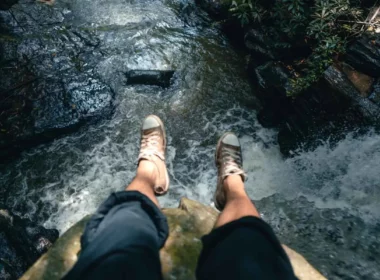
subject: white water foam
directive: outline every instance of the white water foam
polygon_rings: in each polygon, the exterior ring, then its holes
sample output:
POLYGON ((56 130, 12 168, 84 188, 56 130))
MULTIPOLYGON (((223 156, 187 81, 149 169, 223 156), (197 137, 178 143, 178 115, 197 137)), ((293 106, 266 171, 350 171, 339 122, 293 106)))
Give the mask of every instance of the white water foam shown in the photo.
MULTIPOLYGON (((246 187, 251 198, 257 200, 278 193, 290 199, 302 195, 315 202, 317 207, 324 208, 342 208, 355 214, 365 215, 371 218, 378 218, 380 192, 378 174, 380 162, 380 136, 373 133, 357 137, 350 134, 336 145, 325 142, 312 151, 302 152, 290 159, 283 159, 278 146, 273 143, 273 139, 276 135, 274 131, 261 128, 250 135, 244 134, 240 136, 244 154, 244 165, 249 177, 246 187)), ((64 195, 60 194, 61 190, 49 191, 48 187, 42 200, 51 203, 57 196, 61 199, 55 202, 56 213, 52 214, 44 226, 54 226, 63 231, 83 216, 92 213, 103 199, 112 191, 121 190, 134 176, 134 165, 123 156, 110 140, 106 139, 86 155, 86 164, 90 167, 81 175, 70 176, 64 180, 67 189, 79 187, 80 191, 64 195)), ((169 195, 160 199, 161 204, 165 207, 175 207, 178 203, 180 197, 184 196, 195 199, 207 204, 211 204, 216 182, 216 173, 213 160, 214 152, 214 145, 203 146, 202 141, 188 140, 186 146, 191 148, 185 150, 179 159, 172 142, 169 138, 168 163, 172 183, 169 195)), ((123 150, 135 158, 137 151, 136 143, 123 145, 123 150)), ((221 123, 207 123, 207 126, 216 125, 216 130, 221 131, 220 125, 225 130, 233 130, 234 126, 223 126, 223 118, 219 115, 221 123)), ((244 120, 241 125, 252 126, 249 120, 244 120)), ((230 111, 234 113, 240 109, 235 108, 230 111)))

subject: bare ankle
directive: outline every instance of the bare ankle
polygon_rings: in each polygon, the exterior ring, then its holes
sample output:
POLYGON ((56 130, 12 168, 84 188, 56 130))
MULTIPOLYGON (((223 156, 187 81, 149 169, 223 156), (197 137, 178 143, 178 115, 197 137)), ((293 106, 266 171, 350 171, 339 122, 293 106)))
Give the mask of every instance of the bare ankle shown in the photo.
POLYGON ((225 192, 234 191, 244 191, 245 187, 244 188, 244 183, 242 177, 239 175, 229 175, 223 182, 223 187, 225 192))
POLYGON ((154 186, 155 183, 158 176, 158 169, 156 165, 152 162, 147 160, 141 160, 137 169, 137 173, 136 177, 142 177, 150 183, 150 185, 154 186))

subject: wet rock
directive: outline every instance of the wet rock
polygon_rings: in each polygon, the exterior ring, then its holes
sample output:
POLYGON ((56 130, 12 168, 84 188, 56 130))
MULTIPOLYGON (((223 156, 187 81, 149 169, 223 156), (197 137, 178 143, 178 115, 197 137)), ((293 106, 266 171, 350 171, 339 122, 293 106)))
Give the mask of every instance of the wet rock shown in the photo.
POLYGON ((266 36, 264 34, 261 30, 251 28, 246 34, 244 39, 245 47, 249 50, 252 55, 254 60, 257 64, 261 64, 266 61, 275 60, 277 56, 274 52, 273 47, 274 43, 266 36))
POLYGON ((380 77, 380 40, 379 36, 372 38, 368 36, 363 36, 358 40, 351 45, 348 49, 344 60, 352 66, 359 71, 364 73, 372 77, 380 77))
POLYGON ((375 79, 369 76, 358 71, 357 71, 349 65, 343 62, 341 66, 343 71, 355 87, 360 93, 362 97, 368 97, 370 92, 371 92, 373 84, 375 79))
MULTIPOLYGON (((195 279, 195 270, 198 258, 202 245, 200 238, 211 231, 219 213, 213 208, 204 205, 198 202, 183 198, 178 209, 162 209, 168 219, 170 234, 166 243, 160 254, 164 279, 195 279)), ((89 218, 90 217, 86 217, 71 228, 55 243, 53 247, 34 264, 24 275, 21 279, 27 280, 40 279, 48 279, 50 280, 59 279, 73 266, 77 259, 77 255, 80 250, 80 237, 89 218)), ((285 246, 285 249, 289 256, 296 274, 299 279, 318 280, 326 279, 307 262, 305 258, 291 249, 285 246)))
POLYGON ((278 140, 283 154, 290 155, 292 150, 296 149, 301 145, 311 145, 316 138, 323 139, 332 135, 339 134, 343 135, 345 131, 356 126, 365 127, 366 123, 370 121, 377 121, 379 110, 372 102, 367 99, 363 98, 358 90, 342 70, 337 68, 329 69, 325 74, 325 79, 316 84, 311 88, 293 99, 287 97, 286 93, 290 88, 290 80, 292 76, 290 71, 280 63, 268 62, 255 68, 253 78, 258 86, 256 94, 263 105, 263 110, 259 111, 258 118, 261 124, 266 127, 276 127, 279 129, 278 140))
POLYGON ((257 66, 271 60, 275 61, 279 60, 284 61, 291 61, 297 58, 302 57, 307 57, 311 52, 310 47, 306 44, 304 40, 300 40, 290 43, 281 39, 282 37, 281 35, 272 30, 269 32, 262 28, 249 28, 244 37, 244 41, 246 49, 250 52, 251 56, 252 63, 257 66))
POLYGON ((380 116, 380 108, 368 99, 361 96, 360 93, 343 72, 336 65, 332 65, 326 70, 324 74, 324 80, 332 91, 342 95, 349 99, 360 111, 363 115, 373 121, 377 121, 380 116))
POLYGON ((0 10, 7 10, 11 8, 11 6, 15 4, 15 2, 16 4, 18 0, 2 0, 0 3, 0 10))
POLYGON ((103 81, 96 69, 98 62, 104 58, 104 53, 100 51, 100 40, 96 32, 83 28, 66 26, 62 23, 72 15, 67 8, 57 9, 41 3, 21 1, 10 9, 11 13, 5 12, 0 14, 0 20, 4 23, 3 28, 0 32, 0 59, 2 66, 0 70, 0 111, 0 158, 7 158, 30 147, 49 141, 67 133, 75 131, 82 125, 111 115, 113 111, 114 92, 108 84, 103 81))
POLYGON ((291 100, 287 97, 286 93, 290 88, 290 80, 291 76, 289 72, 281 63, 272 62, 268 62, 255 68, 250 75, 251 78, 258 87, 256 94, 260 101, 263 105, 263 109, 259 113, 258 118, 261 124, 267 127, 274 127, 280 124, 291 107, 291 100))
POLYGON ((166 88, 170 86, 175 71, 171 70, 131 70, 126 73, 127 79, 127 85, 139 85, 137 84, 146 85, 155 85, 160 86, 164 88, 166 88))
POLYGON ((291 89, 290 80, 291 76, 289 71, 283 66, 279 63, 269 62, 265 64, 256 68, 255 73, 258 85, 263 90, 267 92, 271 92, 280 96, 286 96, 286 92, 291 89))
POLYGON ((380 106, 380 79, 378 79, 374 84, 372 93, 369 95, 369 99, 373 102, 380 106))
POLYGON ((229 11, 231 5, 231 1, 227 0, 196 0, 196 3, 203 9, 212 16, 219 19, 224 19, 228 17, 229 11))
POLYGON ((43 254, 47 251, 58 238, 58 231, 53 229, 46 229, 33 223, 28 220, 22 219, 17 216, 11 214, 6 210, 0 210, 0 244, 2 249, 0 252, 0 273, 1 279, 15 279, 20 277, 27 268, 31 265, 43 254))

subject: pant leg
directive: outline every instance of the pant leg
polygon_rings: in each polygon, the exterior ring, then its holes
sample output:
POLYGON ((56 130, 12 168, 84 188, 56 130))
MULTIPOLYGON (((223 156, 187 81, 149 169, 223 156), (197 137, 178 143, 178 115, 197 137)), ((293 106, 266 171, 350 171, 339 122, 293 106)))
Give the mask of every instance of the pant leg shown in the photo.
POLYGON ((252 279, 258 280, 263 279, 279 279, 283 280, 292 279, 297 279, 294 274, 291 264, 285 252, 270 226, 260 219, 255 217, 244 217, 214 230, 209 234, 202 238, 203 245, 203 249, 200 256, 196 273, 198 280, 229 279, 235 279, 239 280, 252 279))
POLYGON ((161 266, 159 256, 159 250, 164 244, 167 238, 169 232, 166 218, 154 203, 144 195, 136 191, 123 192, 113 193, 99 208, 88 223, 81 239, 82 250, 77 262, 73 268, 64 278, 68 280, 81 279, 162 279, 161 272, 161 266))

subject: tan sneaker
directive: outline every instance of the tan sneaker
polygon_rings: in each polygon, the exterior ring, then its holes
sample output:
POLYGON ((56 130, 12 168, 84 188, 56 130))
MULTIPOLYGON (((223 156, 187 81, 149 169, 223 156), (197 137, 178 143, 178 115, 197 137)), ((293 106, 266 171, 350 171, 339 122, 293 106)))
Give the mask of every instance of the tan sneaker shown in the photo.
POLYGON ((229 132, 223 135, 218 142, 215 155, 215 160, 218 171, 218 176, 217 187, 214 198, 215 206, 218 210, 222 211, 225 207, 226 201, 225 195, 223 187, 223 181, 230 175, 239 175, 242 177, 243 183, 246 179, 246 175, 242 167, 243 162, 242 158, 241 147, 239 140, 235 134, 229 132))
POLYGON ((160 196, 166 194, 169 188, 169 178, 165 162, 166 140, 166 134, 165 130, 164 125, 160 118, 154 115, 148 115, 144 120, 142 126, 141 134, 140 153, 138 159, 138 163, 142 160, 147 160, 155 164, 158 171, 158 175, 155 183, 154 190, 156 195, 160 196))

